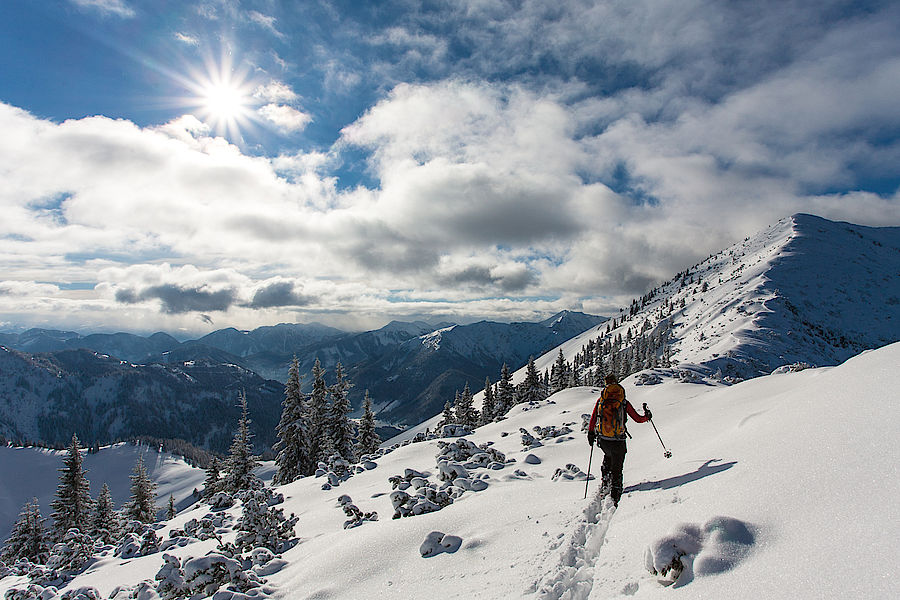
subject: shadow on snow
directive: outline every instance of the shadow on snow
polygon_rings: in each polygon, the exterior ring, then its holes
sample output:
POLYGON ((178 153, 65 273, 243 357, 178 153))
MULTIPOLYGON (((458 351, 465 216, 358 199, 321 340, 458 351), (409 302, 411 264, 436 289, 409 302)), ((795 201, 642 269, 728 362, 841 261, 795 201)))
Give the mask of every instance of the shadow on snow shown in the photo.
POLYGON ((712 464, 720 461, 722 459, 712 459, 707 461, 694 472, 689 473, 656 481, 646 481, 626 487, 623 492, 624 493, 662 489, 672 489, 697 480, 726 471, 735 465, 736 461, 727 462, 719 464, 712 464))

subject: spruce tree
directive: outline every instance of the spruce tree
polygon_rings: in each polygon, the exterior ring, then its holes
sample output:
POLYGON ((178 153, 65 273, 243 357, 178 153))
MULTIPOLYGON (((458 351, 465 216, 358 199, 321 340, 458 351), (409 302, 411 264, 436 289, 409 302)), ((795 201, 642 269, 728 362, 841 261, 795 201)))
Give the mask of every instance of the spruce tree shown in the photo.
POLYGON ((550 385, 549 384, 551 394, 555 393, 567 388, 569 384, 569 374, 568 365, 560 347, 558 355, 551 372, 550 385))
POLYGON ((518 389, 518 399, 520 403, 540 401, 546 398, 545 389, 540 376, 536 369, 533 357, 530 357, 526 370, 526 375, 524 380, 518 389))
POLYGON ((493 421, 495 417, 496 410, 492 386, 492 385, 488 376, 485 381, 484 393, 480 421, 481 424, 487 424, 493 421))
POLYGON ((118 515, 115 509, 108 484, 104 483, 102 487, 95 505, 95 509, 93 517, 93 522, 92 533, 94 537, 108 543, 118 539, 121 527, 118 515))
POLYGON ((458 397, 455 408, 457 418, 460 424, 469 429, 474 429, 478 424, 478 413, 473 404, 473 397, 468 382, 467 382, 461 395, 458 397))
POLYGON ((221 463, 217 457, 213 457, 206 469, 206 477, 204 485, 203 497, 208 499, 221 490, 222 483, 221 476, 221 463))
POLYGON ((329 435, 327 423, 328 388, 325 381, 325 372, 317 357, 312 370, 313 383, 312 390, 309 397, 307 422, 309 423, 310 457, 313 464, 327 459, 331 456, 324 456, 327 451, 323 447, 328 444, 324 441, 329 435))
MULTIPOLYGON (((449 400, 445 403, 441 418, 437 424, 437 428, 440 428, 446 425, 452 424, 456 422, 453 407, 453 403, 449 400)), ((458 398, 458 391, 457 396, 458 398)))
POLYGON ((124 507, 124 513, 127 518, 145 523, 150 523, 155 521, 157 509, 155 505, 155 499, 156 485, 150 477, 144 463, 142 451, 138 456, 135 466, 130 477, 131 481, 131 497, 124 507))
POLYGON ((299 361, 295 356, 289 369, 289 375, 285 388, 285 397, 283 401, 281 419, 276 429, 277 440, 274 446, 276 470, 273 481, 276 484, 285 484, 312 473, 313 467, 309 452, 309 428, 306 402, 301 389, 301 378, 299 372, 299 361))
POLYGON ((167 512, 167 520, 173 520, 177 514, 177 511, 175 505, 174 497, 171 493, 168 501, 167 512))
POLYGON ((59 469, 60 475, 56 498, 51 505, 54 511, 52 515, 54 522, 53 530, 56 539, 61 540, 69 529, 76 528, 83 533, 87 533, 90 528, 93 504, 90 494, 90 483, 83 468, 83 460, 77 436, 73 435, 68 454, 64 460, 64 468, 59 469))
POLYGON ((352 429, 349 418, 351 407, 347 393, 351 385, 344 377, 342 364, 338 362, 336 366, 336 383, 330 388, 331 398, 328 413, 328 423, 329 435, 336 454, 351 463, 355 462, 352 429))
POLYGON ((239 394, 239 401, 241 409, 241 415, 225 466, 227 472, 223 482, 223 490, 230 493, 236 493, 240 491, 252 489, 258 486, 259 479, 252 472, 258 464, 258 458, 252 452, 250 425, 246 395, 244 391, 239 394))
POLYGON ((511 375, 508 366, 504 363, 501 370, 500 380, 498 384, 497 397, 495 401, 497 406, 497 416, 505 415, 512 407, 515 403, 515 389, 512 383, 511 375))
POLYGON ((366 389, 363 406, 363 415, 359 424, 356 452, 359 457, 376 452, 381 442, 376 430, 375 416, 372 410, 371 401, 368 390, 366 389))
POLYGON ((19 559, 25 559, 33 563, 43 563, 49 550, 49 546, 44 528, 44 520, 41 515, 37 498, 33 498, 23 508, 17 520, 9 537, 6 541, 0 553, 0 560, 10 566, 19 559))

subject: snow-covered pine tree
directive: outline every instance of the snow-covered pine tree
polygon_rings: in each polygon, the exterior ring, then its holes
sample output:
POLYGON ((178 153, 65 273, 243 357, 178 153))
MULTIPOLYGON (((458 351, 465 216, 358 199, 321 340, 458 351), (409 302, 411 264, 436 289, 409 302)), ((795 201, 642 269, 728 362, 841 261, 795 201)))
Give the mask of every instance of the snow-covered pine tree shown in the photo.
POLYGON ((238 423, 238 428, 234 436, 225 465, 226 473, 223 481, 222 490, 232 494, 242 491, 256 488, 259 484, 259 480, 252 472, 258 464, 258 458, 252 452, 250 425, 246 395, 243 391, 239 394, 239 404, 241 408, 241 416, 238 423))
POLYGON ((104 482, 96 502, 93 518, 92 529, 92 535, 96 538, 108 543, 118 539, 121 529, 118 513, 116 512, 108 485, 104 482))
MULTIPOLYGON (((445 403, 441 418, 437 424, 437 428, 439 429, 446 425, 455 423, 456 421, 453 408, 453 403, 449 400, 445 403)), ((458 392, 457 395, 458 398, 458 392)))
POLYGON ((530 357, 526 370, 526 375, 524 380, 518 387, 518 399, 519 403, 540 401, 546 399, 546 392, 540 376, 536 369, 533 357, 530 357))
POLYGON ((156 485, 150 477, 144 464, 143 453, 139 453, 135 466, 130 477, 131 481, 131 498, 123 507, 125 516, 131 520, 135 520, 145 523, 155 522, 156 514, 155 497, 156 485))
POLYGON ((177 514, 177 511, 175 506, 174 497, 171 493, 168 501, 167 512, 167 520, 173 520, 177 514))
POLYGON ((53 529, 55 539, 61 540, 69 529, 76 528, 83 533, 87 533, 90 529, 91 519, 93 508, 93 501, 90 495, 90 483, 83 468, 83 460, 77 435, 73 435, 64 464, 63 468, 59 470, 60 474, 56 497, 51 506, 54 510, 52 517, 54 522, 53 529))
POLYGON ((326 450, 323 449, 324 438, 328 437, 327 418, 328 390, 325 380, 325 371, 317 357, 312 370, 313 383, 312 390, 308 399, 308 412, 307 421, 309 425, 310 455, 313 464, 331 457, 325 455, 326 450))
POLYGON ((306 401, 301 389, 301 377, 299 373, 299 360, 294 356, 290 367, 288 379, 285 388, 285 397, 283 401, 281 419, 276 429, 277 440, 274 446, 276 470, 273 481, 276 484, 287 484, 304 475, 311 474, 314 470, 309 451, 309 428, 306 401))
POLYGON ((368 390, 366 390, 363 405, 363 415, 359 424, 356 451, 359 457, 376 452, 381 442, 376 430, 375 416, 372 410, 372 405, 368 390))
POLYGON ((560 347, 558 351, 558 355, 551 372, 550 385, 550 394, 555 393, 567 388, 569 384, 569 374, 567 362, 560 347))
POLYGON ((489 377, 486 377, 484 390, 484 394, 480 419, 480 424, 487 424, 492 422, 496 415, 496 409, 492 386, 489 377))
POLYGON ((351 385, 344 375, 342 364, 338 362, 336 366, 336 383, 330 387, 331 402, 328 408, 328 424, 329 434, 336 454, 351 463, 355 462, 352 427, 349 418, 351 407, 347 393, 351 385))
POLYGON ((473 398, 468 381, 459 397, 456 403, 455 410, 457 419, 460 424, 469 429, 477 428, 479 419, 478 412, 474 407, 473 398))
POLYGON ((37 498, 33 498, 23 508, 17 520, 9 537, 5 542, 0 555, 0 560, 9 565, 20 559, 25 559, 33 563, 42 563, 46 561, 49 548, 44 528, 44 520, 41 515, 37 498))
POLYGON ((203 496, 208 499, 215 495, 217 492, 221 491, 222 482, 221 477, 221 463, 217 457, 213 457, 206 469, 206 478, 204 484, 203 496))
POLYGON ((498 383, 497 397, 495 401, 497 406, 497 416, 505 415, 516 403, 515 393, 515 389, 513 385, 510 370, 505 362, 501 369, 500 381, 498 383))

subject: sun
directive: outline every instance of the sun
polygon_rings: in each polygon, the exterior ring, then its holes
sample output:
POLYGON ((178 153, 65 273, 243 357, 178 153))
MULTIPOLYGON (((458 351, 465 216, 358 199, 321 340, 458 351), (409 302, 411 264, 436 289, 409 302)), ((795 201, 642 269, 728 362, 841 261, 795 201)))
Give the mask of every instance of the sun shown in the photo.
POLYGON ((225 55, 218 60, 207 60, 202 71, 192 73, 187 84, 192 96, 186 102, 193 107, 195 115, 209 126, 215 133, 237 143, 242 141, 242 129, 248 129, 257 118, 255 109, 259 102, 252 93, 258 85, 248 77, 246 70, 235 69, 229 57, 225 55))

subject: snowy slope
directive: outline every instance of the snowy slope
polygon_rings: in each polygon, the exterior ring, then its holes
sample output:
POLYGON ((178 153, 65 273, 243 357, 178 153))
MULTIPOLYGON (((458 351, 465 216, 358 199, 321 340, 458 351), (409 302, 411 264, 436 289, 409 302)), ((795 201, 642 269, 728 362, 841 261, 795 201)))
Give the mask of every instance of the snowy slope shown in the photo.
MULTIPOLYGON (((393 520, 388 478, 412 468, 436 478, 437 441, 405 445, 375 461, 378 465, 325 492, 320 478, 307 478, 279 488, 287 497, 285 509, 298 515, 299 544, 283 554, 289 564, 267 578, 278 598, 560 598, 579 599, 688 597, 693 598, 894 598, 900 596, 900 583, 891 573, 900 548, 900 522, 897 435, 900 419, 890 405, 900 399, 900 343, 854 357, 841 366, 759 377, 730 387, 714 383, 688 384, 669 379, 655 386, 634 386, 631 377, 624 382, 632 404, 650 403, 662 437, 675 456, 667 460, 650 425, 632 424, 625 474, 626 492, 617 511, 604 510, 596 498, 597 482, 591 480, 586 500, 584 479, 552 478, 557 469, 576 474, 587 469, 589 450, 579 429, 582 414, 590 410, 598 389, 568 389, 535 406, 518 405, 506 420, 480 428, 471 439, 505 453, 508 463, 499 470, 470 468, 471 479, 487 483, 483 491, 467 491, 450 506, 430 514, 393 520), (648 549, 662 547, 671 538, 684 546, 694 528, 693 572, 687 571, 674 587, 665 587, 646 568, 648 549), (346 493, 364 511, 378 511, 380 519, 346 531, 337 499, 346 493), (568 425, 575 431, 524 451, 518 429, 568 425), (424 558, 419 549, 433 531, 461 538, 446 551, 424 558)), ((159 553, 127 561, 107 556, 68 586, 90 585, 106 596, 117 586, 152 579, 163 562, 159 553)), ((201 556, 216 544, 207 540, 169 551, 180 556, 201 556)), ((201 507, 181 513, 164 531, 208 510, 201 507)), ((0 592, 23 581, 17 577, 0 580, 0 592)), ((597 473, 600 458, 595 451, 591 471, 597 473)))
MULTIPOLYGON (((97 496, 104 482, 109 486, 112 497, 117 508, 130 498, 130 477, 139 453, 143 455, 148 472, 157 485, 157 506, 164 510, 170 494, 174 495, 177 508, 184 508, 193 502, 192 495, 194 488, 202 489, 205 476, 204 470, 191 467, 182 458, 147 447, 122 443, 101 448, 97 453, 83 454, 87 477, 91 482, 92 496, 97 496)), ((50 504, 54 499, 58 483, 58 469, 62 468, 67 451, 0 446, 0 539, 6 540, 23 506, 34 497, 39 500, 43 517, 49 517, 52 512, 50 504)))

